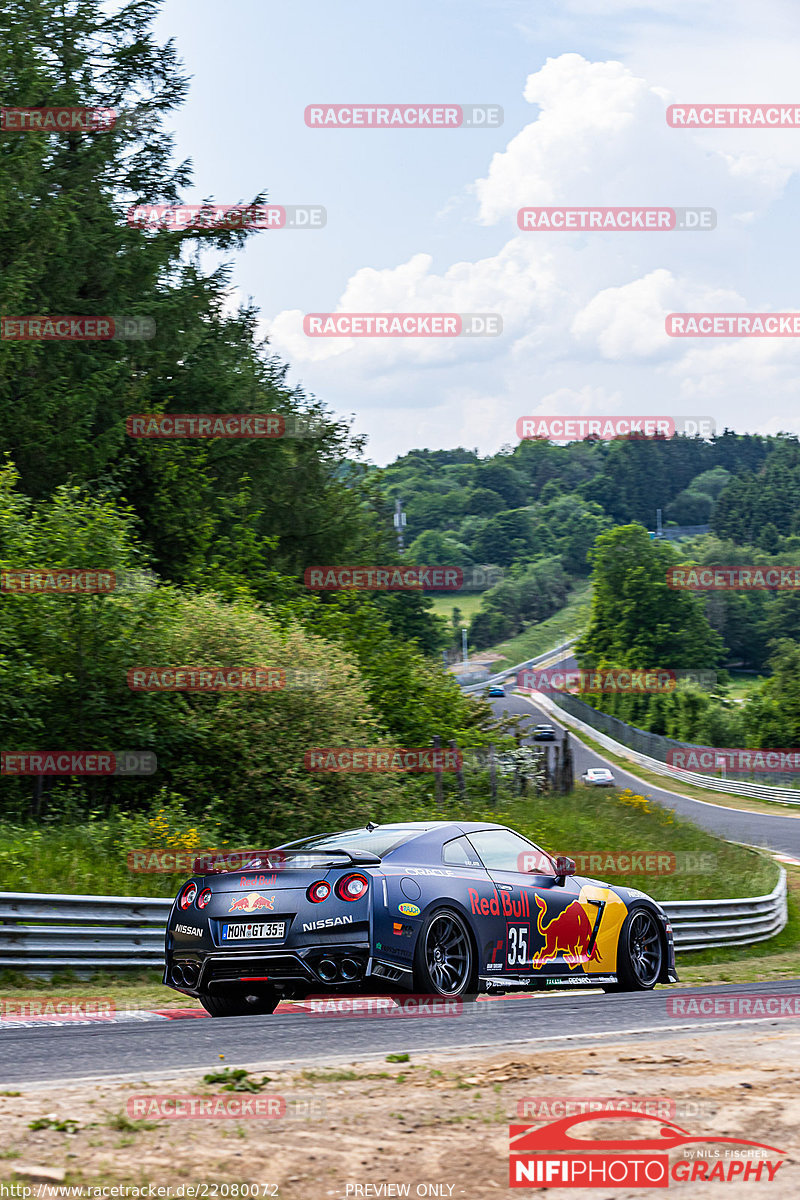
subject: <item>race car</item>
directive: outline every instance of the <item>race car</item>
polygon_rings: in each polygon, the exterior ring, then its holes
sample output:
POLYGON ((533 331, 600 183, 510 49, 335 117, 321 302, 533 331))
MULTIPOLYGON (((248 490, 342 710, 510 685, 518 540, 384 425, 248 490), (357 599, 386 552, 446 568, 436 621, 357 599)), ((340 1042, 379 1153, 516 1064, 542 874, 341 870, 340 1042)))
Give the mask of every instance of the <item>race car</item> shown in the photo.
POLYGON ((672 929, 661 905, 640 891, 577 876, 572 859, 552 856, 511 828, 491 823, 434 821, 374 825, 295 841, 264 852, 254 852, 244 870, 197 874, 181 886, 167 921, 164 984, 198 999, 213 1017, 273 1012, 280 1000, 330 994, 400 992, 470 1000, 479 992, 590 986, 610 991, 650 990, 658 983, 677 982, 672 929))

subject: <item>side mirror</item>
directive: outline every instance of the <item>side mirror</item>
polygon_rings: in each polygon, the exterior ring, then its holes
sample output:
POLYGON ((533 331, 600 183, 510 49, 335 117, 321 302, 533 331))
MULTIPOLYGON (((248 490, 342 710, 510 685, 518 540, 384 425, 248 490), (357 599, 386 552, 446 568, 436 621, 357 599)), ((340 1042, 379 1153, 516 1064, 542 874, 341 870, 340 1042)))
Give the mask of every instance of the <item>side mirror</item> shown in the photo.
POLYGON ((557 883, 562 884, 567 876, 574 876, 576 872, 575 861, 568 857, 564 856, 559 856, 555 859, 556 873, 556 879, 557 883))

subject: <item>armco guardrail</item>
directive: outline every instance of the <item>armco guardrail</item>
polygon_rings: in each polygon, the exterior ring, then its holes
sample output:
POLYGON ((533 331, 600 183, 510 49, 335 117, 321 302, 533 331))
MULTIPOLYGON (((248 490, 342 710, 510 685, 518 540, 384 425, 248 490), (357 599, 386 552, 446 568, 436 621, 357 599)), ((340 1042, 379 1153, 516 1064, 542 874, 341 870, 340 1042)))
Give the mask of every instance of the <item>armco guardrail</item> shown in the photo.
MULTIPOLYGON (((0 892, 0 969, 47 972, 69 968, 73 970, 163 965, 165 928, 172 901, 158 899, 0 892)), ((787 892, 785 871, 781 868, 780 882, 769 896, 702 901, 670 901, 662 903, 673 926, 677 950, 693 950, 728 945, 744 945, 768 939, 783 929, 787 920, 787 892)))
POLYGON ((576 643, 577 638, 572 638, 536 657, 528 659, 523 662, 492 675, 478 684, 465 685, 463 689, 465 693, 478 692, 511 675, 516 675, 520 670, 541 664, 552 657, 569 649, 576 643))
POLYGON ((165 928, 172 900, 142 898, 1 892, 0 897, 0 968, 42 970, 163 965, 165 928))
POLYGON ((704 789, 765 799, 784 804, 800 804, 800 790, 727 778, 723 779, 672 767, 659 760, 634 750, 571 714, 549 696, 535 692, 528 696, 536 705, 554 713, 559 721, 570 728, 587 734, 600 745, 618 756, 678 783, 690 784, 704 789))
POLYGON ((684 951, 705 949, 721 946, 745 945, 766 940, 780 932, 787 924, 787 882, 785 870, 781 867, 779 882, 770 894, 757 897, 700 901, 672 901, 662 903, 673 927, 676 949, 684 951))

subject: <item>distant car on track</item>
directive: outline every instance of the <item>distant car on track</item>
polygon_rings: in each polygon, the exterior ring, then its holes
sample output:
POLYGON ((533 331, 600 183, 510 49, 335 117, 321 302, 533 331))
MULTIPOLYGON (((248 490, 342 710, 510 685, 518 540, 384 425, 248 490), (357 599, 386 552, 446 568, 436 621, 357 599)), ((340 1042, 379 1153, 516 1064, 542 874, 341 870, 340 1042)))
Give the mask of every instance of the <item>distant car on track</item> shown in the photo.
POLYGON ((488 698, 505 698, 506 694, 503 686, 495 684, 488 689, 488 698))
POLYGON ((556 740, 556 732, 553 726, 548 724, 541 724, 534 727, 532 735, 533 739, 537 741, 556 740))
POLYGON ((615 781, 613 774, 608 768, 590 768, 581 775, 581 781, 588 786, 613 786, 615 781))
POLYGON ((181 887, 171 910, 166 931, 164 984, 199 1000, 213 1017, 272 1012, 280 1001, 322 994, 400 992, 468 999, 478 993, 595 985, 607 991, 651 990, 656 984, 677 981, 672 932, 664 909, 642 892, 575 875, 574 861, 554 857, 513 830, 491 823, 433 821, 375 826, 304 839, 253 856, 244 870, 196 874, 181 887))

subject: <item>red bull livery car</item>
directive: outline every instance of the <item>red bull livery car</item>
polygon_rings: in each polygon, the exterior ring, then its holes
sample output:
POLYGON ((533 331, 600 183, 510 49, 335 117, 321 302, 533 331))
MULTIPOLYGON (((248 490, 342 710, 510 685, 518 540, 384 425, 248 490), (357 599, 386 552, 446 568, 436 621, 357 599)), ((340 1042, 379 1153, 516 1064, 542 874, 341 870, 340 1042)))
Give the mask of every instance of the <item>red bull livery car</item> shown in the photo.
POLYGON ((452 998, 525 989, 592 986, 611 991, 646 990, 677 979, 671 926, 661 906, 642 892, 577 876, 571 859, 553 857, 511 829, 489 823, 433 822, 378 825, 310 838, 251 855, 244 870, 197 874, 179 890, 167 923, 165 984, 198 999, 213 1016, 272 1012, 281 999, 298 999, 322 993, 401 991, 452 998))

